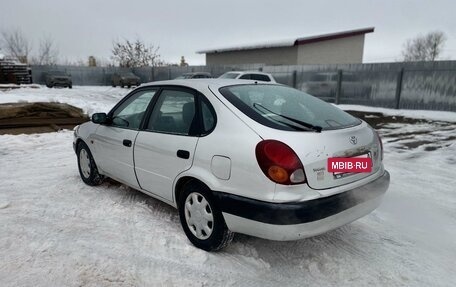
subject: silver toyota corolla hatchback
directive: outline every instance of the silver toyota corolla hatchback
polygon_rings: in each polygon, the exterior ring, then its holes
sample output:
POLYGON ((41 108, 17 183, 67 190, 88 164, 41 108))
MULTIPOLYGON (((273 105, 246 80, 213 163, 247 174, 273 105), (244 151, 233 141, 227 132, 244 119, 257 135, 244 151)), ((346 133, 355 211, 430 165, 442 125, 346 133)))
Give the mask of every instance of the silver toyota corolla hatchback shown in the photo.
POLYGON ((107 176, 178 208, 183 230, 194 245, 208 251, 221 249, 229 243, 236 232, 273 240, 294 240, 320 234, 351 222, 373 211, 379 204, 389 185, 389 173, 382 167, 383 147, 378 134, 366 123, 333 106, 305 93, 283 85, 241 80, 203 79, 163 81, 142 85, 123 98, 108 114, 100 113, 94 114, 91 121, 75 128, 74 143, 81 179, 89 185, 99 185, 107 176), (369 159, 369 167, 366 172, 334 172, 330 162, 335 159, 354 160, 359 158, 369 159))

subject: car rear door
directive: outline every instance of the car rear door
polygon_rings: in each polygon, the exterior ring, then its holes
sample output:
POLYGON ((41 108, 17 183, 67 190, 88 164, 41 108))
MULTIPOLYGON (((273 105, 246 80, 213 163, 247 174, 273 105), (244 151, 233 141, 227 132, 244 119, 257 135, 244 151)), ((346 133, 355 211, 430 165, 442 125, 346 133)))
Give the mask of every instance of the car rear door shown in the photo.
POLYGON ((158 88, 149 87, 135 91, 130 95, 124 98, 108 115, 111 120, 110 124, 99 126, 93 139, 93 145, 98 167, 102 170, 103 173, 110 177, 134 187, 139 188, 134 170, 133 155, 133 146, 147 109, 149 105, 154 98, 158 88))
POLYGON ((188 169, 192 166, 194 154, 198 140, 198 126, 197 113, 199 109, 197 103, 197 96, 196 91, 189 89, 177 87, 164 87, 161 91, 159 96, 144 126, 144 130, 140 131, 136 139, 134 150, 135 171, 141 188, 145 190, 169 201, 173 201, 173 183, 178 174, 188 169))

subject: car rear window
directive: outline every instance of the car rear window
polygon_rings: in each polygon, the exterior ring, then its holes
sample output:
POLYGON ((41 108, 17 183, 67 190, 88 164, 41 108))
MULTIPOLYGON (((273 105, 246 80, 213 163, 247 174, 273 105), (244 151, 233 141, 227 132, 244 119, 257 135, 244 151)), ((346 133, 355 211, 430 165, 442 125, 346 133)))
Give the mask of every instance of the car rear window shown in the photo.
POLYGON ((270 78, 266 75, 260 74, 251 74, 251 79, 254 80, 262 81, 266 82, 270 82, 270 78))
POLYGON ((259 123, 274 128, 284 130, 309 130, 308 126, 315 126, 324 130, 329 130, 340 129, 357 125, 361 123, 360 120, 334 106, 308 94, 286 86, 276 85, 249 84, 247 85, 236 85, 224 87, 219 89, 220 93, 237 108, 242 112, 259 123))

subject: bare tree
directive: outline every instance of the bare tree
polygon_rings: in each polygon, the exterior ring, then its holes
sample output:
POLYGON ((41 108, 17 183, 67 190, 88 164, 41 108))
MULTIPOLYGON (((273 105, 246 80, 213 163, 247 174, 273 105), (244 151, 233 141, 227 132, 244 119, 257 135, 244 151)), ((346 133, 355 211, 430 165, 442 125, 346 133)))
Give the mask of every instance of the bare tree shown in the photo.
POLYGON ((136 39, 134 42, 126 39, 123 41, 113 41, 112 57, 111 55, 112 60, 118 63, 122 67, 134 67, 153 66, 157 66, 161 64, 160 57, 158 53, 159 47, 155 47, 152 45, 146 45, 141 39, 136 39))
POLYGON ((3 48, 6 54, 9 56, 17 58, 21 63, 27 63, 29 54, 31 50, 31 44, 25 37, 20 29, 15 29, 17 30, 5 31, 2 32, 3 44, 3 48))
POLYGON ((402 53, 404 61, 435 61, 439 57, 441 53, 446 40, 446 37, 444 33, 440 31, 435 31, 429 33, 425 35, 420 35, 413 39, 409 39, 405 44, 402 53))
POLYGON ((52 38, 48 36, 44 36, 41 40, 37 57, 32 58, 32 62, 33 64, 42 65, 55 65, 57 62, 58 54, 58 50, 52 38))

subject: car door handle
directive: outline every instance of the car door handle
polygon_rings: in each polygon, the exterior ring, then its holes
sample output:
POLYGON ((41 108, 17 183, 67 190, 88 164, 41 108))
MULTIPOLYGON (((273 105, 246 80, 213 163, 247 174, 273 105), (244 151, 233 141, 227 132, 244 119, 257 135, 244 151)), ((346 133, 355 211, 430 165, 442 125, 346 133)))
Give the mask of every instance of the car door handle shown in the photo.
POLYGON ((177 153, 177 157, 185 159, 189 159, 190 155, 190 152, 185 150, 178 150, 177 153))
POLYGON ((132 141, 127 139, 124 139, 123 141, 123 145, 127 147, 131 147, 132 145, 132 141))

